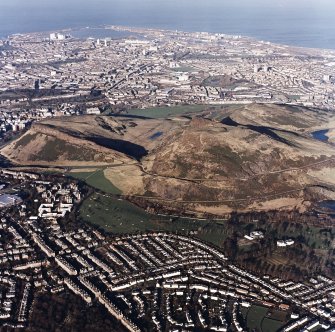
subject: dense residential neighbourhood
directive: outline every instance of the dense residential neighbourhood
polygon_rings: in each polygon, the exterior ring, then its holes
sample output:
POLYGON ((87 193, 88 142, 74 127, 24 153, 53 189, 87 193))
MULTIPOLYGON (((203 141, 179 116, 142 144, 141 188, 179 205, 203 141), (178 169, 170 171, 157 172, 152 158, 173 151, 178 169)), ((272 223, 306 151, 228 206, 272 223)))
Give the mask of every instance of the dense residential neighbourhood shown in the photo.
MULTIPOLYGON (((0 41, 0 77, 2 84, 0 88, 3 92, 0 96, 0 120, 2 133, 11 130, 15 131, 25 128, 31 121, 53 116, 79 114, 83 112, 90 114, 97 114, 107 109, 117 110, 125 108, 145 108, 165 105, 200 104, 226 104, 259 102, 296 104, 334 110, 335 52, 330 50, 313 50, 273 44, 243 37, 220 34, 196 33, 115 27, 105 27, 105 30, 127 32, 130 37, 97 39, 82 39, 71 37, 71 30, 66 33, 40 33, 10 36, 7 40, 0 41)), ((91 35, 88 28, 87 36, 91 35)))
POLYGON ((0 259, 1 268, 0 277, 2 295, 0 320, 2 325, 13 327, 29 327, 29 318, 34 308, 34 298, 40 293, 59 294, 63 292, 73 292, 89 305, 101 305, 129 331, 181 331, 192 330, 231 331, 244 331, 246 323, 242 313, 257 307, 265 308, 273 315, 284 317, 280 325, 280 331, 310 331, 317 327, 321 331, 332 331, 335 323, 335 281, 319 274, 303 283, 271 277, 267 275, 255 275, 230 263, 229 258, 220 250, 194 237, 175 233, 153 232, 119 236, 104 234, 91 226, 79 224, 71 219, 70 215, 83 198, 79 184, 65 178, 56 178, 52 181, 32 173, 2 170, 0 176, 3 183, 12 182, 12 188, 26 188, 31 194, 24 199, 1 209, 0 238, 1 242, 0 259))

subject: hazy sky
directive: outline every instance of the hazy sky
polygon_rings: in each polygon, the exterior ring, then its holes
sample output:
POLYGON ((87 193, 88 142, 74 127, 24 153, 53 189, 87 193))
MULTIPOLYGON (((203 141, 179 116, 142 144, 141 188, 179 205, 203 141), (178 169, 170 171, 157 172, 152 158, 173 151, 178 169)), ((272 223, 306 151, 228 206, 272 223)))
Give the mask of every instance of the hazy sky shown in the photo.
POLYGON ((151 10, 171 10, 185 9, 190 6, 201 8, 208 10, 215 8, 239 8, 243 11, 247 11, 250 8, 268 8, 282 10, 287 10, 292 9, 305 11, 314 11, 316 12, 328 10, 335 10, 335 0, 232 0, 142 0, 8 0, 0 0, 0 17, 9 13, 14 14, 13 11, 23 11, 27 12, 29 9, 34 10, 39 7, 42 8, 61 9, 65 12, 70 11, 75 11, 82 12, 86 10, 91 9, 97 12, 104 7, 105 9, 118 11, 119 10, 132 12, 133 11, 146 9, 151 10))
POLYGON ((93 15, 97 15, 101 13, 105 16, 108 11, 124 14, 131 13, 141 15, 145 14, 145 10, 156 13, 167 10, 171 12, 181 10, 185 11, 186 16, 188 8, 198 8, 206 12, 217 9, 219 10, 233 8, 237 8, 246 13, 251 9, 264 9, 284 11, 295 10, 302 11, 302 14, 307 13, 311 13, 316 14, 322 12, 335 10, 335 0, 7 0, 0 0, 0 17, 11 15, 14 17, 19 16, 20 12, 29 15, 34 15, 34 11, 36 11, 40 8, 47 8, 50 10, 60 10, 65 13, 71 13, 75 15, 89 11, 93 15))
POLYGON ((321 6, 324 7, 334 8, 335 4, 335 0, 233 0, 235 1, 227 0, 150 0, 15 0, 5 1, 1 0, 0 7, 11 7, 22 6, 26 7, 38 5, 55 7, 53 6, 76 4, 80 5, 80 7, 88 7, 105 4, 114 5, 124 4, 126 3, 132 6, 140 6, 144 4, 149 4, 155 6, 173 6, 183 4, 207 6, 210 6, 218 4, 222 5, 223 4, 238 6, 258 6, 299 7, 303 8, 307 6, 317 8, 321 6))
POLYGON ((334 47, 335 29, 334 17, 335 7, 335 0, 0 0, 0 37, 16 32, 45 31, 62 28, 111 24, 191 31, 203 31, 250 35, 259 38, 263 38, 278 41, 284 40, 290 42, 287 37, 291 36, 302 45, 307 45, 307 39, 317 41, 323 38, 332 38, 332 41, 320 41, 320 45, 329 44, 329 47, 334 47))

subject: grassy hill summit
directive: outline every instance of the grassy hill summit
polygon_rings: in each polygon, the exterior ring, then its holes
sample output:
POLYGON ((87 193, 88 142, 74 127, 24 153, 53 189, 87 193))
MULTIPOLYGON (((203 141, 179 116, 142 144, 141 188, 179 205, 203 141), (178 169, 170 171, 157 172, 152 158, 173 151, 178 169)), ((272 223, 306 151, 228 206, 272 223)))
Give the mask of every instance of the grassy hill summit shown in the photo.
POLYGON ((162 206, 167 209, 189 211, 219 215, 235 210, 306 209, 317 199, 333 199, 335 195, 335 171, 335 148, 331 141, 323 141, 314 136, 315 131, 335 128, 335 117, 329 113, 319 110, 287 105, 250 104, 218 107, 204 107, 195 111, 177 113, 164 117, 145 117, 146 110, 115 116, 88 116, 48 119, 35 124, 25 134, 2 149, 0 153, 18 165, 39 165, 75 167, 103 167, 103 176, 130 199, 139 199, 162 206))

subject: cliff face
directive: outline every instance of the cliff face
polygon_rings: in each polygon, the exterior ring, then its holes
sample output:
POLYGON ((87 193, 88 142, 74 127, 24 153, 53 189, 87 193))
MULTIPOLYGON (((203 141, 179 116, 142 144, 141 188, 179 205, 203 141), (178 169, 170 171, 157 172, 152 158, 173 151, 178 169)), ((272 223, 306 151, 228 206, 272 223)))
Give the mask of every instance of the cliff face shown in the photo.
POLYGON ((18 139, 2 149, 1 153, 14 163, 25 165, 60 165, 94 165, 120 163, 125 163, 130 162, 129 158, 123 154, 95 143, 79 135, 71 135, 61 130, 61 128, 54 128, 42 123, 36 123, 32 125, 31 129, 18 139))
POLYGON ((43 135, 46 137, 53 138, 66 142, 66 143, 75 145, 79 147, 84 147, 88 149, 94 150, 94 151, 102 153, 106 153, 107 154, 112 152, 108 149, 98 145, 84 138, 76 137, 70 135, 60 130, 55 129, 48 126, 37 123, 34 123, 31 129, 31 133, 35 133, 38 134, 43 135))

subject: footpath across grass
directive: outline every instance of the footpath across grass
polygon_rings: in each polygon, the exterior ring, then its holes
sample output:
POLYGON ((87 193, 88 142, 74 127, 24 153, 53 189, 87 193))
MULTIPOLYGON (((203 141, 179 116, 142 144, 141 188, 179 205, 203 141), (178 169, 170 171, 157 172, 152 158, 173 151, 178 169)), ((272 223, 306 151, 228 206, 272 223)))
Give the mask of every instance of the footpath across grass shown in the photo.
MULTIPOLYGON (((268 308, 262 306, 252 305, 249 310, 247 314, 247 326, 250 330, 263 331, 262 328, 262 322, 264 318, 265 318, 268 311, 268 308)), ((269 332, 271 331, 267 331, 265 332, 269 332)))

